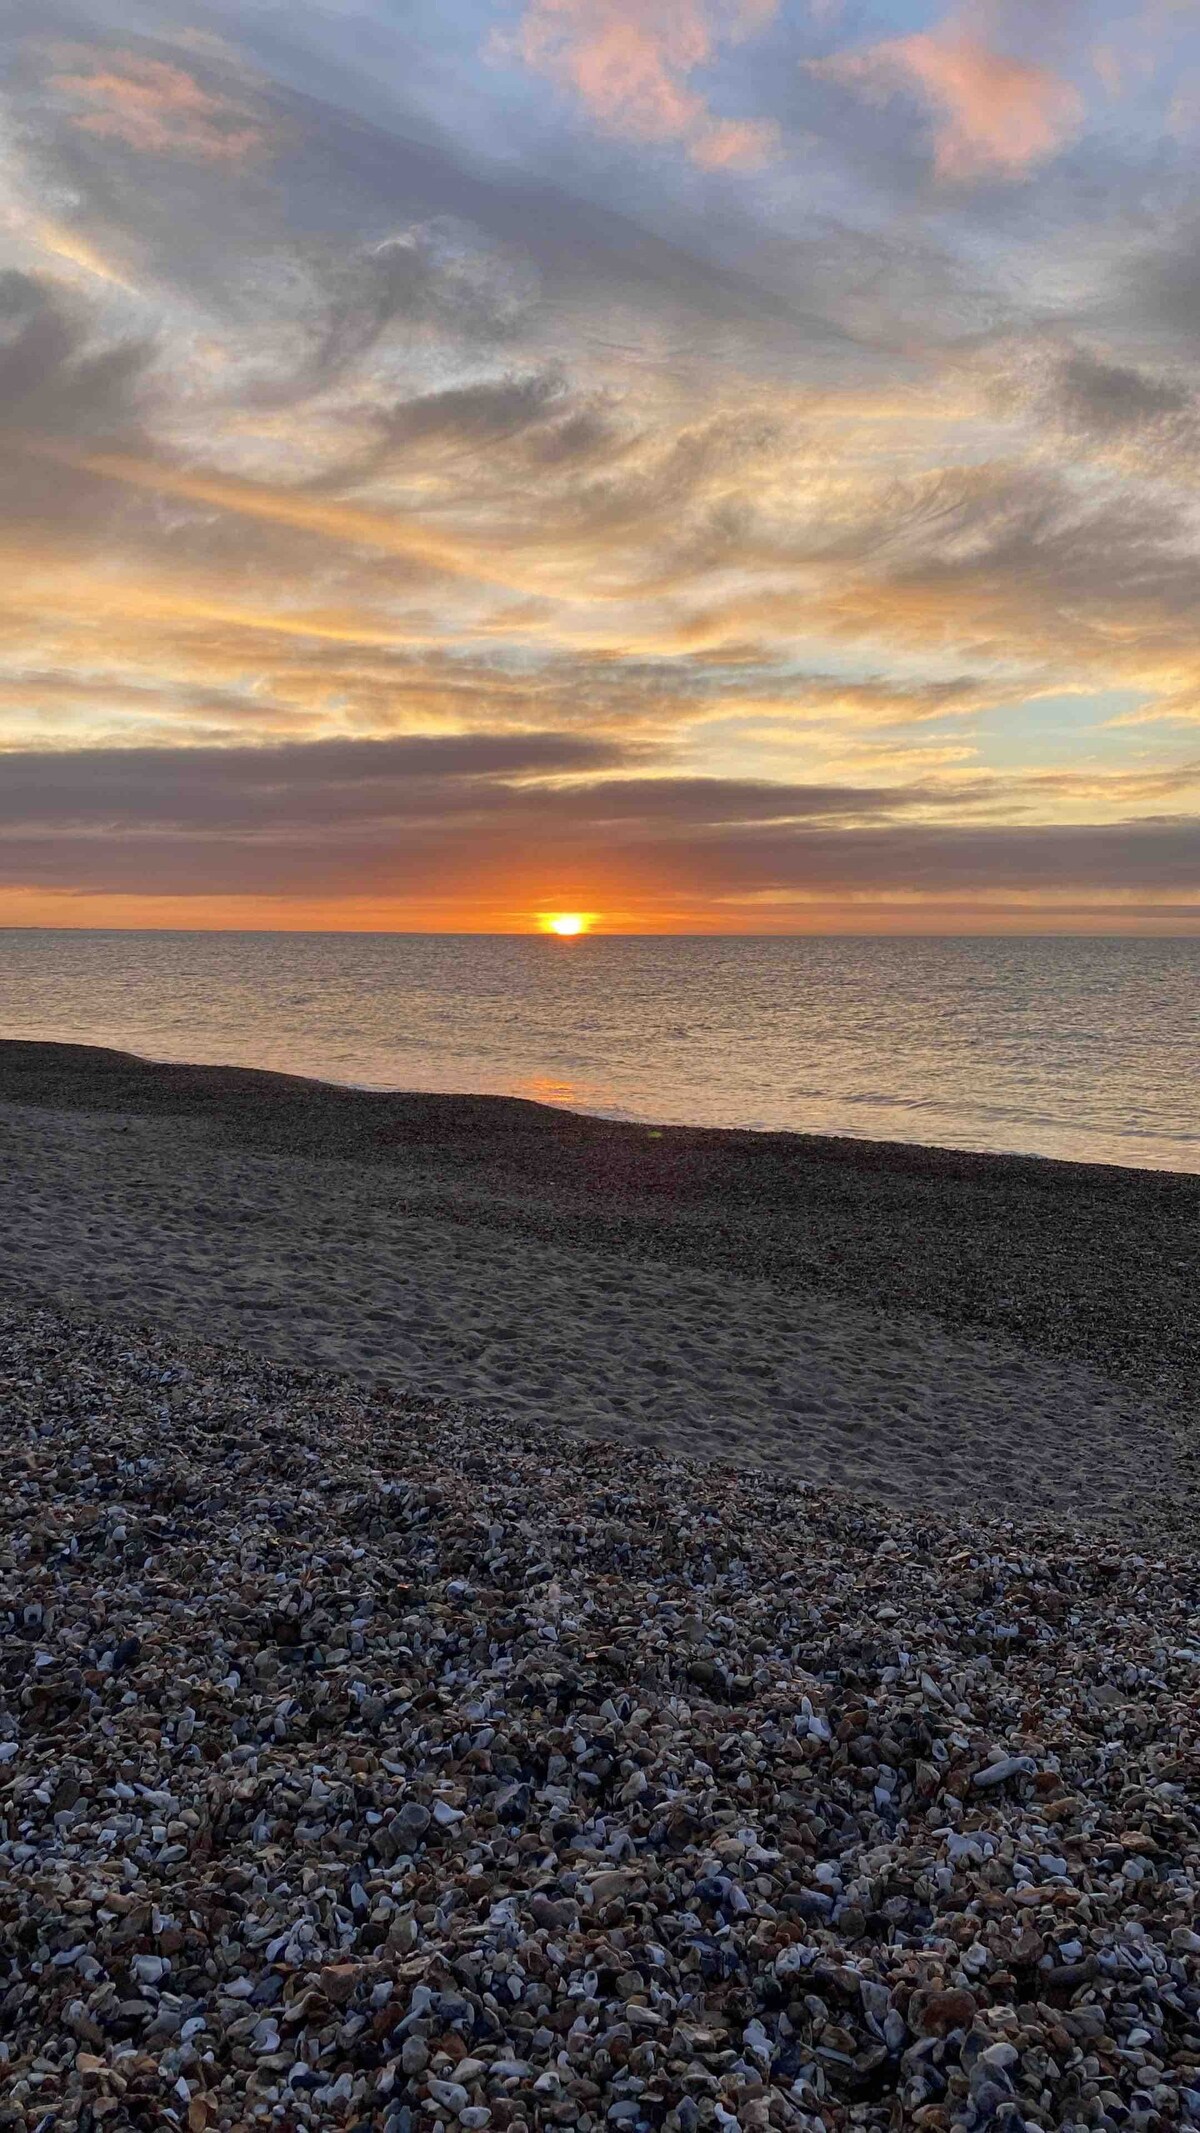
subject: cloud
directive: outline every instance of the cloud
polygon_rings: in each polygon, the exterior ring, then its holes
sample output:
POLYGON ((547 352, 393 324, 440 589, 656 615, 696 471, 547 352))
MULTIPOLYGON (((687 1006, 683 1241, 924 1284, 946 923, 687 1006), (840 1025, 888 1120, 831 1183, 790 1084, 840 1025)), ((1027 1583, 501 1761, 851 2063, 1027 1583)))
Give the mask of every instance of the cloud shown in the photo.
POLYGON ((177 157, 200 162, 241 164, 264 155, 272 143, 269 130, 242 102, 204 87, 182 67, 127 51, 90 57, 86 52, 76 55, 83 71, 56 73, 49 84, 69 105, 72 123, 83 132, 146 155, 177 157))
POLYGON ((523 790, 523 780, 576 776, 626 762, 631 751, 605 741, 564 733, 407 736, 388 740, 329 740, 255 747, 12 751, 0 753, 0 832, 16 827, 89 828, 110 833, 168 827, 226 838, 235 832, 274 833, 280 826, 319 825, 329 830, 381 820, 410 822, 479 806, 476 784, 493 797, 523 790))
MULTIPOLYGON (((950 790, 921 783, 888 787, 631 774, 626 751, 569 735, 542 733, 243 748, 10 753, 0 758, 0 887, 168 898, 201 894, 393 899, 396 919, 410 898, 441 897, 480 907, 511 896, 536 899, 555 881, 577 879, 654 901, 668 895, 748 912, 764 900, 924 898, 982 905, 997 897, 1092 897, 1115 907, 1128 896, 1194 898, 1200 881, 1200 823, 1184 819, 1064 825, 937 821, 955 802, 950 790)), ((963 785, 959 798, 986 807, 989 780, 963 785)), ((1171 781, 1151 781, 1154 794, 1172 791, 1171 781)))
POLYGON ((1159 424, 1184 412, 1191 404, 1191 393, 1177 381, 1130 366, 1108 362, 1087 350, 1077 349, 1065 355, 1057 366, 1053 382, 1054 397, 1062 417, 1069 426, 1100 437, 1111 437, 1159 424))
POLYGON ((113 520, 111 489, 73 461, 100 445, 138 446, 142 436, 140 411, 151 348, 143 338, 97 336, 86 306, 25 273, 0 269, 0 534, 18 529, 82 544, 113 520), (30 452, 34 439, 47 450, 30 452), (55 464, 47 453, 63 455, 55 464))
POLYGON ((24 441, 23 449, 33 461, 42 460, 102 483, 117 484, 159 498, 208 507, 220 514, 281 529, 323 542, 400 559, 419 573, 431 572, 489 581, 516 588, 530 581, 517 564, 496 551, 439 532, 416 514, 371 509, 311 495, 301 490, 201 472, 125 452, 84 450, 64 441, 33 434, 24 441))
MULTIPOLYGON (((29 217, 28 232, 39 253, 47 254, 51 260, 64 262, 132 296, 136 295, 136 288, 119 270, 118 265, 105 257, 86 236, 49 216, 37 215, 29 217)), ((17 217, 11 215, 10 220, 17 221, 17 217)))
POLYGON ((1026 418, 1040 429, 1042 446, 1088 454, 1100 467, 1119 469, 1124 477, 1176 475, 1195 462, 1200 449, 1200 406, 1194 381, 1176 363, 1167 368, 1121 362, 1085 346, 1048 344, 982 353, 979 366, 990 399, 1001 418, 1026 418))
POLYGON ((776 143, 776 127, 769 121, 718 117, 702 93, 691 86, 693 76, 712 65, 722 46, 739 42, 765 27, 776 13, 777 0, 529 0, 512 45, 526 65, 573 91, 605 132, 648 143, 680 142, 696 164, 706 168, 756 168, 768 160, 776 143))
POLYGON ((380 924, 436 882, 456 912, 521 909, 550 865, 589 909, 620 887, 623 907, 697 921, 814 895, 928 898, 1075 894, 1051 879, 1054 827, 1096 833, 1070 847, 1080 896, 1142 893, 1180 826, 1147 820, 1144 842, 1105 843, 1114 817, 1196 806, 1183 709, 1200 702, 1196 619, 1200 187, 1182 162, 1166 173, 1113 123, 1056 165, 1086 9, 979 0, 944 27, 798 71, 778 60, 850 32, 772 7, 530 0, 521 18, 532 82, 477 63, 477 13, 367 0, 354 17, 300 0, 287 16, 210 1, 227 44, 104 29, 109 0, 56 0, 54 47, 28 0, 15 0, 0 137, 0 442, 0 810, 5 878, 207 897, 223 887, 341 908, 366 883, 380 924), (768 179, 713 190, 701 166, 746 155, 737 113, 780 125, 768 179), (945 170, 1029 183, 913 189, 912 133, 933 123, 945 170), (263 133, 272 152, 218 148, 216 105, 263 133), (678 148, 672 156, 615 156, 596 127, 678 148), (547 121, 547 78, 569 90, 547 121))
POLYGON ((524 314, 537 292, 533 276, 511 255, 487 248, 472 228, 439 221, 409 226, 376 244, 319 263, 314 297, 328 306, 319 320, 312 360, 298 381, 302 391, 313 391, 340 377, 372 353, 392 328, 484 346, 504 343, 516 337, 524 314))
POLYGON ((542 371, 521 375, 505 374, 422 394, 400 402, 377 419, 373 440, 357 465, 337 467, 329 478, 336 484, 378 473, 418 448, 430 446, 457 454, 481 452, 538 437, 533 449, 545 462, 577 465, 602 453, 614 433, 598 407, 574 404, 560 374, 542 371))
POLYGON ((883 101, 900 92, 915 90, 934 112, 933 152, 935 172, 943 180, 964 182, 980 178, 1017 179, 1057 151, 1083 118, 1082 98, 1070 83, 1044 66, 996 51, 968 31, 950 26, 933 33, 922 32, 808 63, 810 72, 860 91, 870 101, 883 101))
POLYGON ((1142 328, 1165 330, 1180 357, 1193 362, 1200 351, 1200 200, 1190 200, 1171 226, 1164 217, 1156 218, 1154 241, 1134 247, 1122 246, 1109 264, 1106 293, 1111 314, 1123 324, 1133 314, 1142 328))
POLYGON ((105 347, 90 343, 86 316, 62 302, 33 277, 10 269, 0 271, 0 423, 27 429, 91 434, 125 428, 133 418, 136 385, 146 362, 146 346, 126 341, 105 347))

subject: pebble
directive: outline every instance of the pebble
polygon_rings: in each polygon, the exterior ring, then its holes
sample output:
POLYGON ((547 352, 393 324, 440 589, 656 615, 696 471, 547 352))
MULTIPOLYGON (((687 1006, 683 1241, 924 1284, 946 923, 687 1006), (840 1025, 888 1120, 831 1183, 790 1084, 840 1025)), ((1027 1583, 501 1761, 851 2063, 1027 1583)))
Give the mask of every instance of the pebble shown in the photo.
POLYGON ((1194 1564, 1097 1528, 899 1512, 837 1492, 596 1443, 58 1312, 3 1309, 0 1329, 0 2129, 438 2133, 463 2128, 699 2133, 720 2128, 1145 2129, 1200 2125, 1200 1666, 1200 1596, 1194 1564))

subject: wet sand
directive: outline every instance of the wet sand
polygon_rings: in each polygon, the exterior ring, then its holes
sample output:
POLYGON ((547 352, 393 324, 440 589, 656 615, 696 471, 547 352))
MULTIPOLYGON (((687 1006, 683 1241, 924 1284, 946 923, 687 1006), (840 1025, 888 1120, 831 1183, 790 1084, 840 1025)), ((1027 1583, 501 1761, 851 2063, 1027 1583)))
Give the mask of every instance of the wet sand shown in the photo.
POLYGON ((383 1096, 234 1070, 153 1067, 116 1052, 0 1043, 0 1273, 7 1288, 243 1344, 280 1361, 324 1365, 551 1424, 871 1492, 906 1504, 1118 1517, 1132 1529, 1185 1531, 1192 1525, 1196 1278, 1200 1179, 877 1144, 611 1124, 505 1099, 383 1096))

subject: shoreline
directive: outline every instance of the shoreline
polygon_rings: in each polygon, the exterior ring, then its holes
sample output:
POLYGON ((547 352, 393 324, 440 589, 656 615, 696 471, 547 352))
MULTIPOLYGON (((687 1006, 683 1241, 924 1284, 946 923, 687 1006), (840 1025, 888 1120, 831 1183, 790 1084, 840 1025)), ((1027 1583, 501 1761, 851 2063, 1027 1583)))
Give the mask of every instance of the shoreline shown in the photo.
POLYGON ((373 1110, 394 1107, 395 1120, 375 1119, 379 1149, 392 1148, 401 1137, 394 1129, 436 1123, 437 1109, 453 1124, 477 1123, 490 1110, 497 1125, 506 1125, 505 1113, 532 1115, 544 1123, 565 1119, 606 1132, 693 1142, 797 1146, 815 1162, 854 1165, 857 1156, 882 1168, 951 1174, 956 1164, 980 1171, 991 1166, 1068 1174, 1079 1183, 1094 1177, 1194 1184, 1200 1202, 1200 1170, 1064 1157, 1032 1151, 958 1147, 938 1142, 803 1129, 698 1123, 602 1112, 501 1092, 398 1089, 261 1067, 158 1058, 117 1047, 58 1040, 0 1037, 0 1100, 87 1110, 135 1108, 250 1123, 257 1098, 276 1097, 316 1118, 322 1105, 344 1110, 338 1149, 352 1159, 368 1159, 352 1142, 363 1140, 366 1119, 350 1120, 348 1107, 357 1102, 373 1110))

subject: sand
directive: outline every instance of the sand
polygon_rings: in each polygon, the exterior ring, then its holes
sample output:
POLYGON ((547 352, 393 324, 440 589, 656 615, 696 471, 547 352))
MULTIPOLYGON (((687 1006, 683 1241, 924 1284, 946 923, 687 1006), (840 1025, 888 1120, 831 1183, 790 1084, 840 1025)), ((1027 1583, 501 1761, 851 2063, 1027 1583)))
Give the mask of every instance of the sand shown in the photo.
MULTIPOLYGON (((521 1191, 511 1117, 537 1106, 471 1106, 476 1162, 463 1150, 462 1107, 425 1099, 403 1134, 349 1156, 342 1097, 263 1076, 214 1077, 204 1088, 237 1100, 196 1104, 127 1060, 116 1082, 124 1107, 112 1109, 115 1055, 67 1054, 69 1048, 0 1046, 0 1089, 31 1094, 32 1054, 48 1055, 38 1091, 56 1102, 0 1102, 0 1275, 8 1289, 241 1344, 278 1361, 331 1367, 548 1424, 861 1490, 907 1505, 1116 1518, 1133 1531, 1188 1527, 1195 1481, 1184 1329, 1176 1329, 1167 1376, 1130 1363, 1132 1331, 1097 1361, 1094 1341, 1061 1329, 1027 1338, 972 1322, 947 1270, 938 1291, 936 1234, 919 1269, 899 1225, 891 1278, 848 1280, 844 1252, 821 1281, 763 1242, 780 1211, 727 1189, 719 1208, 677 1191, 654 1208, 594 1158, 640 1128, 582 1136, 587 1172, 563 1183, 563 1124, 548 1113, 546 1179, 521 1191), (284 1152, 270 1098, 291 1087, 338 1132, 307 1136, 338 1154, 284 1152), (900 1277, 927 1299, 923 1309, 893 1300, 900 1277), (248 1084, 265 1129, 256 1135, 243 1115, 248 1084)), ((1009 1196, 1026 1172, 1043 1221, 1060 1173, 1060 1228, 1084 1191, 1128 1194, 1124 1175, 972 1157, 934 1165, 944 1203, 957 1175, 977 1191, 980 1164, 999 1164, 1009 1196)), ((996 1266, 994 1286, 1037 1295, 1035 1246, 1014 1217, 1012 1266, 996 1266)), ((702 1169, 704 1140, 722 1161, 732 1135, 680 1137, 702 1169)), ((904 1198, 905 1164, 883 1161, 892 1201, 904 1198)), ((1052 1292, 1063 1239, 1057 1232, 1042 1286, 1052 1292)), ((780 1203, 801 1187, 779 1164, 780 1203)), ((874 1239, 880 1264, 892 1265, 883 1234, 874 1239)), ((744 1158, 763 1170, 762 1142, 744 1158)))

